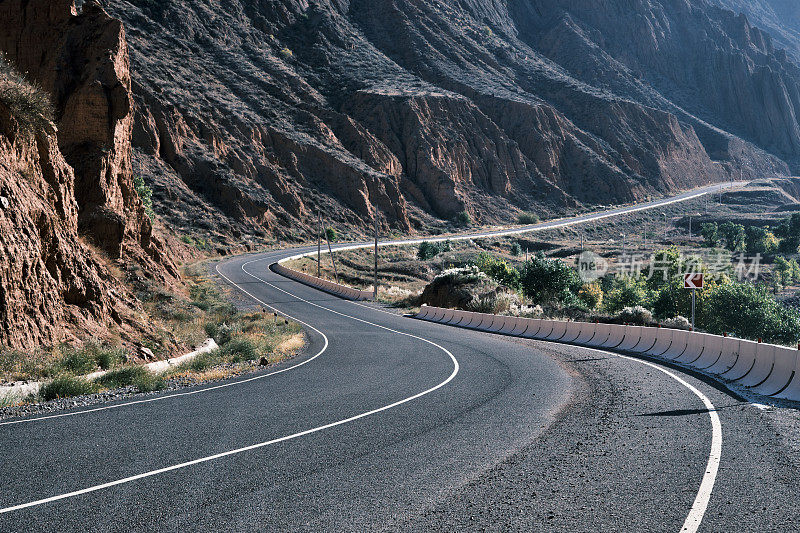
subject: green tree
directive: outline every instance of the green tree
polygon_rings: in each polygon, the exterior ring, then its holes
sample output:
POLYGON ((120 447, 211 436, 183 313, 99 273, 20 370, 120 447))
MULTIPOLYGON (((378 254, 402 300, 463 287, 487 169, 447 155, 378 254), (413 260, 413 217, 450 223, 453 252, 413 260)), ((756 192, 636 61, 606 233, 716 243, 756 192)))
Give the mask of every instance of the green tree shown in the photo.
POLYGON ((705 245, 708 247, 716 247, 721 239, 718 223, 703 223, 701 227, 701 234, 705 240, 705 245))
POLYGON ((781 238, 780 247, 780 251, 784 253, 791 254, 798 253, 800 246, 800 213, 795 213, 783 220, 774 233, 781 238))
POLYGON ((618 275, 613 278, 609 289, 603 299, 605 310, 610 313, 617 313, 626 307, 642 306, 647 308, 648 292, 647 285, 645 280, 642 276, 618 275))
POLYGON ((769 254, 773 253, 777 250, 779 243, 777 237, 770 231, 768 227, 751 226, 746 229, 746 237, 745 244, 747 252, 753 254, 769 254))
POLYGON ((496 282, 519 291, 521 287, 520 280, 520 272, 516 269, 510 266, 507 262, 497 258, 485 252, 481 252, 476 258, 474 262, 478 269, 496 282))
POLYGON ((719 230, 726 243, 726 248, 732 251, 745 251, 745 245, 746 235, 744 226, 740 224, 737 224, 727 221, 719 226, 719 230))
POLYGON ((468 226, 472 224, 472 218, 470 214, 466 210, 458 213, 455 217, 454 222, 459 226, 468 226))
POLYGON ((603 304, 603 290, 597 282, 583 284, 577 295, 583 304, 590 310, 598 309, 603 304))
POLYGON ((711 333, 720 334, 727 332, 745 338, 753 339, 762 338, 767 342, 791 344, 800 341, 800 316, 798 312, 785 307, 775 300, 764 288, 748 283, 733 282, 720 285, 709 292, 706 302, 706 311, 703 315, 702 327, 711 333))
POLYGON ((511 246, 510 248, 510 252, 512 256, 517 257, 521 255, 522 254, 522 250, 521 246, 518 242, 514 242, 511 246))
POLYGON ((538 256, 522 265, 519 271, 521 287, 524 294, 534 302, 538 304, 545 304, 553 302, 563 303, 572 303, 577 299, 576 295, 581 288, 583 283, 575 269, 561 261, 548 259, 538 256))

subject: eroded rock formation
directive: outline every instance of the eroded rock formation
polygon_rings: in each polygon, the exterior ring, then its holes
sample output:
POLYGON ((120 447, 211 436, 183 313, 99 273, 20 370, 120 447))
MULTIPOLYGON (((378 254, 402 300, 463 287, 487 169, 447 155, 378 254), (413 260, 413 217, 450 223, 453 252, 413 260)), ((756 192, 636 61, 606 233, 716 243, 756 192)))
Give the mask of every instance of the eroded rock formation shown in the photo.
POLYGON ((177 269, 165 252, 162 240, 153 234, 151 221, 147 215, 134 187, 131 146, 133 123, 131 80, 127 41, 122 23, 111 17, 94 1, 84 2, 79 13, 71 0, 36 1, 11 0, 0 3, 0 50, 30 80, 37 83, 51 96, 55 110, 59 147, 67 162, 75 171, 75 192, 80 233, 90 238, 114 260, 123 258, 140 264, 162 283, 178 276, 177 269))

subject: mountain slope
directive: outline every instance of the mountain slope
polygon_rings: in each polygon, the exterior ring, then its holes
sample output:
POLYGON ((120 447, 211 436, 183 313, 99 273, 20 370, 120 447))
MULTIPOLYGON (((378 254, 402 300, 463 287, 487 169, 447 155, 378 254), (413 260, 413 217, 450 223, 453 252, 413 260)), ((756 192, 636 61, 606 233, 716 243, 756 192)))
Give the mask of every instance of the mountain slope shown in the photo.
POLYGON ((375 204, 398 229, 421 228, 466 210, 481 222, 508 221, 521 208, 551 213, 582 204, 622 202, 737 176, 786 174, 800 147, 796 115, 797 67, 771 45, 769 37, 736 16, 701 1, 655 0, 614 1, 520 0, 464 0, 453 2, 394 0, 232 0, 223 9, 213 0, 155 1, 110 1, 106 7, 127 27, 132 56, 136 117, 134 141, 136 166, 154 185, 159 212, 180 231, 201 234, 224 245, 276 236, 295 239, 312 230, 318 209, 340 225, 365 226, 375 204))

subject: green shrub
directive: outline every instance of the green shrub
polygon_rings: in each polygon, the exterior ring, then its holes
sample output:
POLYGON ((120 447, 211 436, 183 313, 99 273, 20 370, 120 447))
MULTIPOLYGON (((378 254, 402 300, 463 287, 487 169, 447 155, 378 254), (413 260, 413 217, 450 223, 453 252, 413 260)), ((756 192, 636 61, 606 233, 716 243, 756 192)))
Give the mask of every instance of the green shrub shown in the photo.
POLYGON ((327 240, 331 242, 335 242, 336 241, 338 237, 337 233, 335 229, 331 227, 327 227, 325 231, 325 235, 327 240))
POLYGON ((618 275, 613 278, 610 289, 604 296, 604 308, 610 313, 617 313, 628 307, 642 306, 646 305, 648 295, 646 285, 642 278, 625 275, 618 275))
POLYGON ((564 304, 566 300, 577 300, 576 295, 583 285, 583 283, 575 269, 560 260, 553 260, 538 256, 523 264, 519 269, 520 283, 523 294, 536 304, 547 304, 555 301, 564 304))
POLYGON ((293 52, 287 47, 285 47, 280 50, 280 55, 285 59, 289 59, 293 57, 293 52))
POLYGON ((766 227, 751 226, 746 229, 746 235, 745 244, 747 252, 751 254, 770 254, 775 252, 778 248, 779 242, 776 236, 766 227))
POLYGON ((45 401, 82 395, 92 394, 98 391, 98 385, 83 378, 66 375, 62 375, 45 384, 40 388, 39 395, 45 401))
POLYGON ((598 283, 587 283, 580 289, 577 295, 578 297, 589 310, 593 310, 597 309, 602 305, 603 299, 603 293, 602 289, 598 283))
POLYGON ((641 325, 646 325, 652 322, 653 318, 652 313, 647 309, 642 306, 638 305, 636 306, 623 308, 618 315, 618 319, 623 322, 641 325))
POLYGON ((163 389, 165 387, 165 383, 162 377, 151 372, 146 368, 142 366, 130 366, 109 372, 94 380, 97 384, 107 388, 114 389, 134 385, 141 392, 150 392, 163 389))
POLYGON ((527 225, 539 223, 540 219, 535 213, 527 212, 523 212, 518 215, 517 220, 520 225, 527 225))
POLYGON ((137 174, 134 178, 134 187, 142 203, 148 217, 152 220, 154 219, 155 215, 153 208, 152 189, 146 185, 142 176, 137 174))
POLYGON ((510 254, 515 257, 519 257, 522 253, 522 249, 521 245, 517 242, 515 242, 511 245, 510 250, 510 254))
POLYGON ((700 234, 704 237, 705 241, 705 245, 708 247, 715 247, 718 245, 721 238, 718 223, 702 223, 700 234))
POLYGON ((479 270, 501 285, 517 290, 521 289, 520 278, 520 272, 515 268, 510 266, 507 262, 497 258, 485 252, 481 252, 474 261, 479 270))
POLYGON ((419 260, 429 260, 441 253, 451 251, 451 241, 447 240, 448 241, 437 242, 423 241, 418 245, 417 256, 419 260))
POLYGON ((727 221, 719 226, 719 230, 720 234, 725 241, 726 248, 733 252, 745 250, 746 233, 743 225, 727 221))
POLYGON ((86 354, 93 359, 98 367, 104 370, 108 370, 121 363, 125 360, 125 352, 124 348, 118 347, 110 347, 94 342, 89 342, 83 349, 86 354))
POLYGON ((800 340, 800 315, 797 311, 786 308, 774 299, 764 288, 748 283, 731 282, 717 286, 708 294, 701 324, 704 329, 715 334, 730 333, 740 337, 752 339, 762 338, 767 342, 794 344, 800 340))
POLYGON ((81 375, 95 371, 98 365, 90 349, 78 349, 68 346, 61 346, 61 355, 56 364, 58 370, 68 373, 81 375))
POLYGON ((232 363, 236 363, 257 360, 260 356, 257 345, 252 340, 245 338, 237 338, 231 340, 220 348, 220 357, 232 363))
POLYGON ((473 222, 471 215, 466 210, 460 212, 455 216, 454 221, 456 225, 464 227, 466 226, 470 226, 473 222))
POLYGON ((795 213, 783 220, 776 230, 776 235, 781 238, 780 249, 783 253, 792 254, 798 253, 800 246, 800 213, 795 213))

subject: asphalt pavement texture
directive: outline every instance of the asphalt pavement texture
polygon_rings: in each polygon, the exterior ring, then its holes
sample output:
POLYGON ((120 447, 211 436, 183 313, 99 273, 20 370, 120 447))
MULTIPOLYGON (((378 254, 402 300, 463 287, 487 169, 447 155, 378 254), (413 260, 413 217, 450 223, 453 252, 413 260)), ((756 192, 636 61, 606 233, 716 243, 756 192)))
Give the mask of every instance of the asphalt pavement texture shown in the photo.
MULTIPOLYGON (((269 264, 294 252, 275 251, 233 258, 220 264, 219 271, 242 290, 242 305, 271 306, 308 325, 309 344, 302 355, 264 373, 235 379, 232 387, 67 417, 0 425, 0 510, 92 488, 86 492, 0 514, 0 531, 251 531, 255 530, 410 531, 430 530, 555 531, 679 531, 695 498, 707 464, 711 442, 710 415, 698 397, 676 380, 638 361, 596 350, 489 334, 414 320, 369 304, 344 301, 270 272, 269 264)), ((721 464, 700 531, 797 531, 800 427, 795 409, 761 410, 704 378, 672 369, 711 399, 721 419, 723 434, 721 464)))

